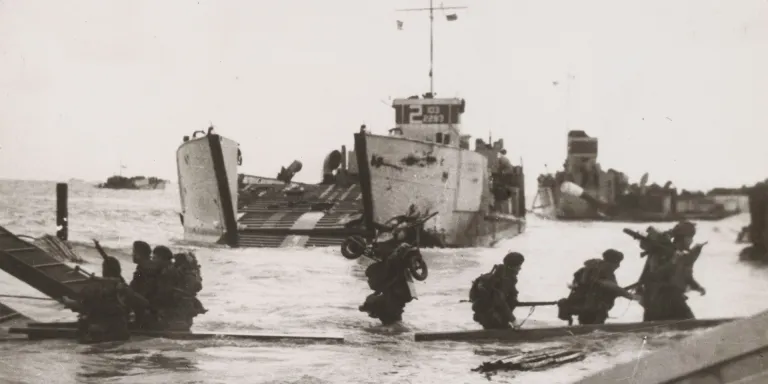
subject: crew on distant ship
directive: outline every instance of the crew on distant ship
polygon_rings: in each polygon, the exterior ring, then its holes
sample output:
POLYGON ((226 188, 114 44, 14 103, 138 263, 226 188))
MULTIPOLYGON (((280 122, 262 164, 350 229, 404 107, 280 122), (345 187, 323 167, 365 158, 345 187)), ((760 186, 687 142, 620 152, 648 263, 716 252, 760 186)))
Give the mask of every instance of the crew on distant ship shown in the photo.
POLYGON ((511 252, 504 257, 503 264, 496 264, 491 271, 480 276, 473 282, 469 293, 469 297, 474 314, 473 319, 485 329, 507 329, 515 327, 515 317, 513 312, 518 303, 517 278, 525 259, 521 253, 511 252))
POLYGON ((62 297, 62 303, 69 308, 79 313, 78 320, 78 341, 82 343, 91 343, 126 340, 130 337, 129 324, 130 308, 145 308, 149 307, 149 302, 126 285, 122 279, 120 262, 113 258, 105 258, 102 264, 102 278, 92 277, 97 282, 92 282, 80 292, 81 300, 74 300, 68 297, 62 297))
POLYGON ((695 227, 691 222, 683 221, 677 225, 670 231, 658 235, 655 241, 661 243, 661 247, 647 247, 648 259, 638 283, 638 292, 643 298, 642 302, 645 309, 644 314, 644 321, 678 320, 692 319, 696 318, 687 304, 686 290, 690 287, 703 295, 707 292, 693 279, 693 266, 699 255, 703 244, 699 244, 691 249, 686 249, 690 245, 695 234, 695 227))
POLYGON ((506 156, 507 152, 506 149, 502 149, 499 153, 498 162, 498 173, 503 174, 514 173, 514 167, 510 161, 506 156))
POLYGON ((577 316, 580 324, 604 324, 607 319, 617 297, 624 297, 630 300, 639 300, 640 297, 619 286, 615 274, 624 258, 622 253, 613 249, 608 249, 602 255, 602 259, 590 259, 585 262, 583 267, 574 273, 571 285, 571 292, 568 298, 558 301, 559 318, 572 324, 573 316, 577 316))
POLYGON ((372 264, 365 271, 369 286, 374 292, 367 297, 365 301, 358 309, 362 312, 366 312, 370 317, 379 319, 384 326, 393 324, 402 320, 402 316, 406 304, 412 301, 415 295, 409 283, 410 279, 408 266, 411 265, 411 257, 420 257, 420 253, 416 256, 411 253, 419 250, 407 243, 401 243, 393 252, 383 259, 372 264))

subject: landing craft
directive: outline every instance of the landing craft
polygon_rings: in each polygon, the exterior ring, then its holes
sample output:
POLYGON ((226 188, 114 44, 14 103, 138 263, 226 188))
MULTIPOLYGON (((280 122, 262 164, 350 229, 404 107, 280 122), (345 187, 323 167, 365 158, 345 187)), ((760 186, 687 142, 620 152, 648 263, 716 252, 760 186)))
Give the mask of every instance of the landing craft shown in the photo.
POLYGON ((534 200, 534 206, 550 218, 561 220, 597 220, 639 222, 653 222, 687 220, 720 220, 741 212, 738 206, 739 196, 721 195, 714 190, 707 194, 699 192, 677 191, 669 181, 663 187, 656 184, 646 185, 648 181, 648 173, 644 174, 638 184, 629 185, 627 174, 611 169, 604 172, 597 161, 598 149, 598 139, 587 135, 584 131, 575 130, 568 133, 567 157, 562 171, 553 174, 541 174, 538 179, 538 193, 534 200))
POLYGON ((366 228, 373 228, 375 223, 382 223, 413 208, 421 215, 437 213, 424 224, 424 231, 437 245, 452 247, 480 247, 493 246, 498 241, 514 237, 525 230, 525 212, 524 175, 522 166, 515 166, 503 173, 497 172, 500 152, 504 149, 503 139, 487 144, 481 139, 476 140, 474 151, 470 150, 470 135, 461 135, 461 117, 466 107, 466 101, 456 98, 435 98, 429 93, 421 97, 415 96, 405 99, 394 99, 393 104, 396 114, 396 126, 386 135, 359 133, 355 135, 355 151, 361 178, 366 216, 366 228))
POLYGON ((177 151, 177 164, 182 214, 181 218, 186 240, 210 243, 222 243, 234 247, 259 247, 324 246, 339 245, 348 236, 362 234, 361 230, 345 224, 362 209, 356 162, 346 160, 351 157, 344 147, 330 152, 324 163, 322 183, 314 184, 296 183, 291 180, 304 167, 298 160, 282 168, 275 178, 238 174, 238 167, 243 163, 243 156, 236 142, 213 132, 211 127, 208 132, 196 131, 191 138, 186 136, 177 151))
MULTIPOLYGON (((367 134, 363 125, 355 137, 354 152, 334 151, 325 159, 322 183, 316 185, 291 183, 290 177, 269 178, 237 175, 238 151, 236 142, 208 132, 204 137, 185 138, 177 153, 183 224, 186 239, 225 243, 231 246, 279 247, 341 245, 345 239, 360 235, 370 241, 386 222, 410 212, 423 217, 436 213, 424 226, 418 246, 463 247, 489 246, 522 233, 525 228, 524 176, 522 166, 507 165, 507 170, 497 172, 498 154, 505 152, 502 140, 487 144, 477 138, 474 152, 469 149, 470 135, 461 135, 461 119, 466 103, 462 98, 434 98, 432 58, 430 54, 430 91, 421 98, 394 99, 395 127, 389 130, 389 135, 367 134)), ((400 11, 430 11, 430 31, 435 7, 410 9, 400 11)), ((288 168, 285 175, 290 176, 298 170, 288 168)), ((456 15, 448 15, 447 21, 457 21, 456 15)), ((461 9, 466 7, 442 7, 438 9, 461 9)), ((431 51, 433 37, 430 33, 431 51)))
MULTIPOLYGON (((395 126, 385 135, 362 132, 355 135, 355 150, 363 195, 364 213, 364 228, 371 230, 394 217, 412 211, 421 217, 437 213, 422 225, 426 244, 451 247, 478 247, 493 246, 499 241, 517 236, 525 230, 525 196, 523 167, 511 165, 505 157, 498 155, 506 153, 502 140, 486 143, 476 138, 474 151, 470 150, 470 135, 462 134, 461 124, 467 101, 459 98, 437 98, 434 89, 434 29, 434 8, 430 2, 430 8, 403 9, 398 12, 428 11, 430 23, 430 90, 421 97, 413 96, 394 100, 392 106, 395 110, 395 126)), ((449 22, 457 20, 457 14, 446 15, 449 22)), ((463 9, 467 7, 441 7, 436 9, 463 9)))
MULTIPOLYGON (((421 215, 433 217, 425 225, 423 246, 452 247, 492 246, 500 240, 516 236, 525 229, 525 205, 522 167, 514 167, 507 173, 490 176, 498 161, 497 155, 503 148, 503 139, 490 146, 478 138, 475 151, 469 150, 469 135, 456 142, 459 131, 458 119, 447 125, 398 120, 396 131, 405 133, 386 136, 355 134, 355 151, 332 150, 325 159, 322 180, 319 184, 293 183, 292 178, 303 166, 298 160, 280 170, 276 178, 237 174, 242 159, 236 142, 212 132, 196 131, 191 138, 187 136, 176 152, 181 206, 181 220, 187 241, 225 244, 235 247, 339 246, 347 238, 358 235, 370 240, 384 223, 413 209, 421 215), (412 136, 426 137, 422 140, 408 139, 412 136)), ((397 117, 407 108, 434 106, 457 116, 463 111, 463 102, 457 99, 412 98, 394 100, 397 117)))

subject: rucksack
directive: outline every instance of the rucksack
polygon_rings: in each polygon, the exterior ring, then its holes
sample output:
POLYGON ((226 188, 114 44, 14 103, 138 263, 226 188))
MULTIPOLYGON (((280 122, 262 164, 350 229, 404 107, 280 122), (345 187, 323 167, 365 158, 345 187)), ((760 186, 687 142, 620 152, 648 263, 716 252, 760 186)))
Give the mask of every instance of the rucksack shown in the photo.
POLYGON ((587 284, 594 279, 595 275, 599 273, 599 270, 603 262, 601 259, 590 259, 584 262, 583 267, 574 273, 574 288, 579 287, 583 287, 587 284))
POLYGON ((495 266, 490 272, 483 274, 473 281, 469 294, 469 298, 471 302, 482 301, 489 301, 494 287, 495 288, 498 282, 496 274, 498 266, 495 266))
POLYGON ((558 318, 568 321, 570 325, 572 321, 572 316, 578 315, 581 310, 587 303, 591 283, 599 274, 602 263, 602 259, 590 259, 585 261, 582 267, 574 273, 571 294, 565 299, 561 299, 558 303, 558 318))
POLYGON ((388 272, 387 264, 384 262, 375 262, 366 269, 365 273, 369 287, 374 291, 378 291, 382 290, 387 282, 388 272))

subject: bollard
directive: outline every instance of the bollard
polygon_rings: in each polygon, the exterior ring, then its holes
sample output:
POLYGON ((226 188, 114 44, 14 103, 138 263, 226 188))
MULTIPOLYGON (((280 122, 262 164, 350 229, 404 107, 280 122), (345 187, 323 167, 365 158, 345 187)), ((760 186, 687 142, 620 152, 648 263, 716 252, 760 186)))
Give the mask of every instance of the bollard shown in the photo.
POLYGON ((56 220, 57 230, 56 234, 59 239, 63 241, 68 241, 68 185, 65 183, 57 183, 56 188, 57 203, 56 216, 56 220))

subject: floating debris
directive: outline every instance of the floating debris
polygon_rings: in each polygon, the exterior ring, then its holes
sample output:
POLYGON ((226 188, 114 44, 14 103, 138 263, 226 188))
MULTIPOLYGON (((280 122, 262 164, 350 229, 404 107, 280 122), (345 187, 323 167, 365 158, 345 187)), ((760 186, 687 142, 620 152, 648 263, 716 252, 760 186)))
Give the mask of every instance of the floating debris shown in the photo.
POLYGON ((56 259, 62 262, 66 262, 83 263, 84 261, 74 250, 69 243, 51 235, 44 235, 39 238, 34 238, 26 236, 20 236, 32 240, 33 244, 39 247, 56 259))
POLYGON ((493 361, 485 362, 471 371, 482 373, 488 378, 500 371, 526 371, 547 369, 569 363, 583 360, 587 356, 583 350, 563 347, 559 346, 531 351, 521 352, 493 361))

